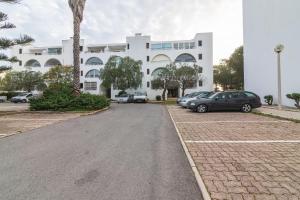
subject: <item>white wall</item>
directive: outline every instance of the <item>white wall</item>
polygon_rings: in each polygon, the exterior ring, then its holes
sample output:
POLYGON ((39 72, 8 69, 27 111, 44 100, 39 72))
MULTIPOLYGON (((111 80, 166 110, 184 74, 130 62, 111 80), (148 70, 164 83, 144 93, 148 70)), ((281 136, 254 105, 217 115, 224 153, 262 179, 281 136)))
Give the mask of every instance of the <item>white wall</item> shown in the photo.
POLYGON ((272 94, 275 99, 275 103, 277 103, 277 58, 274 49, 277 44, 282 44, 286 47, 282 54, 282 88, 283 104, 289 106, 293 106, 294 102, 286 98, 286 94, 295 92, 300 93, 300 65, 298 59, 300 55, 300 0, 243 0, 244 20, 244 34, 245 68, 245 89, 252 91, 260 95, 262 99, 266 95, 272 94))

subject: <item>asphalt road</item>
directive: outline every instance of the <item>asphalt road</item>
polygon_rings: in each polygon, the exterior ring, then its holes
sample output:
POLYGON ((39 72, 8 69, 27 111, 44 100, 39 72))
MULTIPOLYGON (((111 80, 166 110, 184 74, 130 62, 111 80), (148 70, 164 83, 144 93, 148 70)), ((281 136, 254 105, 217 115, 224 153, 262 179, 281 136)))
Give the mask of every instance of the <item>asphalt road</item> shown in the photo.
POLYGON ((165 107, 158 105, 134 104, 126 104, 122 105, 113 105, 111 110, 96 115, 78 118, 52 125, 22 134, 6 138, 0 140, 0 200, 6 200, 142 200, 197 200, 202 198, 192 171, 182 148, 175 130, 165 107))

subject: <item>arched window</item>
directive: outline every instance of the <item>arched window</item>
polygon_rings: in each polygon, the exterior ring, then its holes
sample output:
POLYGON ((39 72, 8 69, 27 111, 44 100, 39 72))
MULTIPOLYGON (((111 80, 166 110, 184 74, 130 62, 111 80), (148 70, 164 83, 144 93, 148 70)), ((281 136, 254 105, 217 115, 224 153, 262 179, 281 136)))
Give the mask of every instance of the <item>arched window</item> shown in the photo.
POLYGON ((95 57, 93 57, 89 58, 86 62, 86 65, 103 65, 103 61, 99 58, 95 57))
POLYGON ((41 65, 37 60, 33 59, 32 59, 28 61, 27 61, 25 65, 25 67, 41 67, 41 65))
POLYGON ((61 64, 61 62, 59 60, 55 59, 51 59, 49 60, 45 63, 45 67, 47 67, 60 66, 61 64))
POLYGON ((158 78, 163 71, 167 69, 165 68, 158 68, 154 70, 151 75, 153 79, 154 79, 158 78))
POLYGON ((167 62, 171 63, 171 59, 166 55, 162 54, 158 54, 160 55, 157 55, 153 58, 151 62, 167 62))
POLYGON ((85 77, 88 78, 100 78, 100 71, 95 69, 88 71, 85 77))
POLYGON ((177 57, 175 61, 175 63, 191 62, 195 63, 196 61, 195 57, 190 54, 184 53, 186 54, 182 54, 177 57))

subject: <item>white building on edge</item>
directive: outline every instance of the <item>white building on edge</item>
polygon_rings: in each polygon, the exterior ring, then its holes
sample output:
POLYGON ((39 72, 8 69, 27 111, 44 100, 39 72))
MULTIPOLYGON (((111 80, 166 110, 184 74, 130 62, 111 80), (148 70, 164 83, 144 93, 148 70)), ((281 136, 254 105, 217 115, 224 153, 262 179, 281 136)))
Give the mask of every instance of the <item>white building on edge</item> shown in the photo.
POLYGON ((286 94, 291 93, 300 93, 300 66, 299 62, 300 50, 300 0, 243 0, 244 22, 244 39, 245 73, 245 89, 252 91, 260 95, 262 99, 266 95, 273 95, 276 104, 278 101, 277 94, 278 88, 277 83, 277 56, 274 50, 276 45, 281 44, 285 47, 281 55, 282 61, 282 95, 283 105, 289 106, 293 106, 294 102, 286 98, 286 94))
MULTIPOLYGON (((155 99, 156 95, 161 95, 163 91, 151 89, 151 81, 159 69, 172 62, 188 64, 196 64, 202 67, 202 77, 194 88, 186 91, 188 93, 195 91, 209 91, 213 90, 213 33, 198 33, 192 40, 168 41, 151 41, 151 37, 140 34, 126 38, 126 43, 104 44, 86 44, 85 40, 81 40, 81 87, 84 92, 88 92, 94 94, 102 94, 107 96, 113 98, 118 94, 119 90, 109 89, 105 89, 101 87, 101 81, 99 78, 99 71, 105 64, 111 56, 122 57, 128 56, 136 60, 141 60, 143 63, 142 67, 143 79, 142 86, 136 91, 147 92, 149 99, 155 99)), ((52 67, 58 65, 73 65, 73 42, 71 38, 67 40, 63 40, 61 45, 57 46, 36 47, 32 46, 24 46, 26 47, 17 46, 12 48, 12 56, 15 56, 21 61, 13 65, 13 70, 22 70, 29 69, 33 71, 39 71, 43 73, 47 72, 52 67)), ((168 89, 168 97, 178 97, 181 93, 179 88, 168 89)))

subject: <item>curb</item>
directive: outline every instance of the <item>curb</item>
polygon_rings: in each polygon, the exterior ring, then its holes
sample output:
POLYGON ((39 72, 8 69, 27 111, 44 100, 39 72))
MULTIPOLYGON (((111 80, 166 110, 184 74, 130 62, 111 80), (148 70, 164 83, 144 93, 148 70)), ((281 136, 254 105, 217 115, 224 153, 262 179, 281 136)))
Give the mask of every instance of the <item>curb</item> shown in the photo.
POLYGON ((88 116, 93 115, 106 111, 110 109, 110 107, 107 107, 105 108, 91 112, 87 113, 80 114, 80 116, 88 116))
POLYGON ((202 194, 203 199, 206 200, 211 200, 211 198, 209 194, 202 178, 195 164, 189 151, 180 133, 172 116, 167 107, 167 110, 175 128, 179 138, 182 146, 188 159, 190 165, 193 171, 197 182, 199 187, 202 194))

